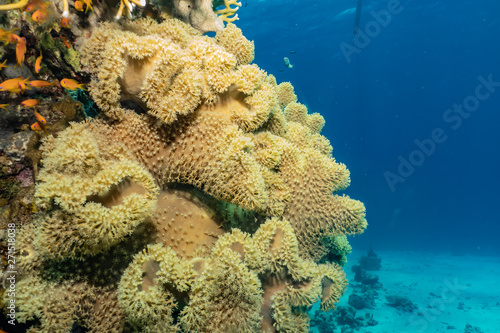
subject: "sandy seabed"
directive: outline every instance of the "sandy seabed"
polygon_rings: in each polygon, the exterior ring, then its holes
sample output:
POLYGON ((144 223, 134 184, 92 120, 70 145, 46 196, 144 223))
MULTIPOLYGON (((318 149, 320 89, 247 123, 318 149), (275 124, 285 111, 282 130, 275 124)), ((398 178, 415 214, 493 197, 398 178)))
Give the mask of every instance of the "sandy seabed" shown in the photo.
MULTIPOLYGON (((379 291, 373 309, 358 310, 355 316, 364 316, 369 312, 378 323, 376 326, 364 327, 354 331, 364 333, 420 333, 424 332, 471 333, 500 333, 500 258, 485 256, 453 256, 449 254, 425 252, 417 252, 375 251, 382 262, 381 271, 369 271, 368 273, 378 276, 382 287, 379 291), (407 296, 417 306, 414 311, 408 312, 389 306, 386 299, 387 295, 407 296), (471 325, 466 331, 466 324, 471 325)), ((350 284, 339 305, 347 305, 350 294, 357 289, 351 266, 358 264, 359 258, 366 253, 355 251, 348 256, 348 263, 345 268, 350 284)), ((313 326, 310 332, 319 332, 313 326)), ((341 328, 337 327, 334 332, 341 332, 341 328)))

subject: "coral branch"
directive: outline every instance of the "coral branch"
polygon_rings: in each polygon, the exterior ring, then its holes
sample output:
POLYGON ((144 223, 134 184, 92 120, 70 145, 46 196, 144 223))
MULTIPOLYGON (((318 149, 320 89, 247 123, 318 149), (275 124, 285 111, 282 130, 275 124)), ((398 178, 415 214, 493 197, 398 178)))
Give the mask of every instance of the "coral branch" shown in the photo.
POLYGON ((236 13, 239 8, 242 4, 236 0, 224 0, 224 4, 226 8, 216 11, 215 12, 222 20, 228 22, 232 22, 239 19, 237 14, 236 13), (237 6, 235 7, 231 7, 231 5, 237 6))
POLYGON ((146 1, 144 0, 129 0, 121 0, 120 3, 118 11, 115 17, 116 21, 120 19, 124 11, 126 12, 128 17, 130 18, 132 17, 131 13, 134 8, 135 4, 136 5, 142 8, 146 5, 146 1))
POLYGON ((68 17, 69 15, 69 7, 68 0, 63 0, 63 11, 62 16, 64 17, 68 17))
POLYGON ((0 10, 5 10, 20 9, 26 6, 27 5, 29 0, 22 0, 18 2, 11 4, 0 5, 0 10))

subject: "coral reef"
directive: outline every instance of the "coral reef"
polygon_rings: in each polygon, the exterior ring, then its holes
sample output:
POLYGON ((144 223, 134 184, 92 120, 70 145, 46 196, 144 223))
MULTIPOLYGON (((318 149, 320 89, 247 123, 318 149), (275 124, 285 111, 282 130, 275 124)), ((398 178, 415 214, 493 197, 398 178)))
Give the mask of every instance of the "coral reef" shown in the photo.
POLYGON ((359 265, 354 265, 350 268, 355 274, 354 281, 358 282, 364 286, 367 286, 371 288, 375 288, 380 289, 379 277, 376 275, 371 274, 366 271, 359 265))
MULTIPOLYGON (((35 137, 42 143, 31 144, 29 158, 37 184, 30 187, 36 208, 22 224, 17 221, 17 322, 33 322, 31 332, 69 332, 77 327, 94 332, 309 332, 308 310, 317 301, 323 311, 333 310, 348 286, 342 267, 351 249, 346 236, 363 232, 366 227, 364 204, 339 193, 351 183, 346 166, 334 160, 330 141, 320 134, 326 121, 298 101, 290 82, 277 84, 276 79, 253 64, 254 46, 232 22, 239 3, 224 0, 225 9, 215 13, 211 1, 168 1, 169 15, 96 25, 105 15, 102 7, 89 17, 89 34, 81 27, 77 49, 58 54, 65 71, 91 79, 87 92, 75 92, 70 95, 81 102, 60 102, 72 111, 35 137), (91 108, 101 112, 96 118, 70 122, 77 114, 89 116, 91 108), (215 38, 201 34, 206 31, 217 31, 215 38), (225 28, 217 13, 227 22, 225 28)), ((57 48, 45 35, 46 49, 57 48)), ((16 192, 17 183, 11 182, 11 192, 16 192)), ((13 193, 7 192, 5 200, 12 200, 13 193)))
POLYGON ((369 249, 366 255, 362 256, 359 261, 359 266, 360 264, 361 269, 369 271, 379 271, 381 268, 381 258, 379 258, 377 254, 372 250, 374 249, 369 249))
POLYGON ((464 329, 464 333, 483 333, 483 332, 478 326, 474 326, 470 324, 467 323, 464 329))
POLYGON ((372 295, 374 294, 367 293, 361 294, 351 293, 353 294, 349 295, 348 304, 357 310, 368 309, 373 309, 375 306, 375 299, 372 295))
POLYGON ((416 311, 417 307, 409 298, 405 296, 395 295, 386 295, 387 305, 395 308, 401 311, 406 312, 411 312, 416 311))
POLYGON ((333 311, 329 312, 318 311, 318 310, 313 312, 311 318, 311 325, 317 328, 320 333, 335 332, 336 328, 340 328, 340 332, 354 332, 366 327, 375 326, 379 323, 374 319, 372 314, 366 312, 364 316, 357 315, 356 309, 350 306, 340 306, 333 311))
POLYGON ((344 267, 347 263, 347 255, 351 253, 352 249, 345 235, 330 235, 324 238, 325 246, 328 250, 328 253, 322 260, 330 262, 334 262, 344 267))

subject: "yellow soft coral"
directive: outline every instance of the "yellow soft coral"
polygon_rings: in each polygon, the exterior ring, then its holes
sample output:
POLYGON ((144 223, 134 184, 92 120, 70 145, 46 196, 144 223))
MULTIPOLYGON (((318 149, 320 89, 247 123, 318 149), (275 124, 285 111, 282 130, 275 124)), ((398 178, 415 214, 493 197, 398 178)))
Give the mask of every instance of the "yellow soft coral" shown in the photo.
POLYGON ((278 99, 278 101, 281 107, 285 107, 289 104, 297 101, 297 97, 295 93, 294 94, 294 89, 290 82, 283 82, 276 87, 276 92, 278 99))
POLYGON ((221 45, 228 52, 235 55, 238 63, 238 65, 250 64, 254 58, 254 43, 246 39, 243 35, 241 30, 233 24, 229 23, 226 28, 218 32, 217 33, 215 39, 217 44, 221 45))
POLYGON ((262 302, 260 282, 257 274, 249 269, 242 260, 240 254, 228 248, 224 248, 217 251, 218 255, 213 257, 205 264, 205 268, 193 286, 191 299, 188 306, 181 311, 181 324, 186 332, 204 332, 208 333, 217 332, 237 332, 248 333, 257 332, 260 326, 260 311, 262 302))
POLYGON ((104 25, 96 31, 90 39, 85 42, 83 52, 83 60, 94 72, 95 78, 89 86, 91 95, 104 112, 111 118, 120 119, 123 111, 120 105, 120 100, 131 100, 148 109, 149 112, 168 124, 172 123, 180 117, 191 113, 203 102, 211 106, 216 102, 217 94, 227 91, 230 86, 236 83, 248 93, 251 88, 245 86, 260 84, 252 76, 262 79, 262 75, 249 69, 236 72, 236 64, 249 62, 253 57, 253 43, 248 42, 242 35, 240 30, 231 25, 224 29, 219 40, 220 46, 212 39, 200 36, 198 32, 183 28, 185 24, 177 20, 167 20, 159 25, 152 25, 150 20, 142 19, 121 28, 115 24, 104 25), (239 51, 234 55, 226 42, 230 36, 238 36, 239 51), (180 37, 176 32, 184 30, 184 34, 180 37), (109 46, 103 48, 103 43, 109 46))
POLYGON ((58 284, 53 281, 47 282, 39 275, 33 275, 22 279, 16 283, 16 320, 20 323, 36 320, 37 324, 32 325, 29 331, 44 332, 70 332, 77 322, 80 327, 88 328, 95 332, 121 333, 124 329, 123 314, 117 304, 116 295, 105 288, 96 287, 84 282, 75 283, 71 280, 58 284))
POLYGON ((178 332, 173 322, 173 313, 179 304, 175 295, 188 290, 190 285, 194 280, 196 273, 187 263, 180 260, 172 249, 164 248, 161 244, 149 245, 143 252, 136 255, 133 261, 125 271, 118 288, 118 300, 124 311, 129 322, 135 326, 139 325, 143 327, 162 327, 164 332, 178 332))
POLYGON ((47 221, 41 224, 39 239, 40 246, 48 254, 55 256, 75 256, 102 252, 117 243, 133 231, 135 227, 154 212, 156 205, 156 198, 159 191, 150 174, 141 166, 117 143, 105 145, 90 132, 87 123, 78 123, 59 134, 58 145, 53 142, 53 138, 49 137, 43 149, 44 156, 43 160, 44 166, 38 177, 35 199, 38 206, 42 208, 57 208, 52 216, 46 216, 47 221))
POLYGON ((346 282, 341 266, 349 249, 345 235, 363 232, 366 225, 363 203, 335 193, 350 185, 349 172, 344 164, 335 161, 329 140, 320 134, 325 121, 321 115, 308 112, 307 107, 299 103, 290 83, 277 84, 276 79, 253 64, 253 46, 232 23, 211 39, 177 19, 167 19, 160 24, 147 18, 129 22, 102 24, 84 44, 84 59, 93 75, 89 91, 103 113, 102 117, 78 124, 43 141, 43 166, 39 174, 35 197, 41 210, 32 228, 22 229, 36 241, 29 245, 25 237, 20 244, 27 254, 22 265, 23 274, 20 284, 25 300, 28 290, 24 284, 32 282, 51 297, 53 291, 75 291, 82 311, 75 314, 61 295, 50 300, 51 308, 63 310, 52 315, 46 308, 40 309, 46 298, 37 293, 33 308, 23 303, 24 318, 39 318, 42 326, 53 325, 62 331, 70 329, 76 319, 95 331, 110 331, 104 323, 92 323, 108 309, 114 316, 113 326, 119 330, 127 324, 134 330, 172 332, 181 330, 203 332, 307 332, 309 324, 306 309, 319 300, 323 310, 332 309, 345 290, 346 282), (112 300, 106 308, 99 306, 108 299, 112 300), (45 281, 46 276, 55 277, 55 281, 45 281))

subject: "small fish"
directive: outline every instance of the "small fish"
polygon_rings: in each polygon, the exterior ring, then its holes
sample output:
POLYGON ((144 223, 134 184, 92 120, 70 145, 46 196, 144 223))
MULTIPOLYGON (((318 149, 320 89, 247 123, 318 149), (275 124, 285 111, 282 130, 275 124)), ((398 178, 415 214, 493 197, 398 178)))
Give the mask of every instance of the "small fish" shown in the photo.
POLYGON ((18 78, 10 79, 6 80, 0 83, 0 91, 5 91, 19 87, 19 81, 24 79, 21 77, 16 77, 18 78))
POLYGON ((79 83, 76 81, 72 79, 66 79, 61 80, 60 83, 63 88, 69 90, 75 90, 79 89, 86 90, 84 87, 84 84, 79 83))
POLYGON ((9 35, 13 33, 13 31, 17 30, 19 28, 15 28, 9 31, 5 30, 0 28, 0 38, 4 38, 9 36, 9 35))
POLYGON ((14 79, 5 80, 4 82, 0 83, 0 91, 10 91, 10 96, 11 98, 14 93, 17 94, 23 93, 26 89, 26 83, 28 82, 29 78, 28 79, 24 79, 20 76, 14 79))
POLYGON ((7 68, 10 67, 5 65, 7 61, 7 59, 2 63, 0 65, 0 69, 3 68, 7 68))
MULTIPOLYGON (((16 77, 18 78, 10 79, 6 80, 0 83, 0 91, 10 91, 17 90, 18 89, 23 91, 26 90, 26 84, 30 78, 26 79, 25 79, 21 77, 16 77)), ((17 92, 19 91, 15 91, 13 92, 17 92)))
POLYGON ((71 22, 70 18, 66 17, 63 17, 61 20, 61 27, 66 28, 70 28, 70 22, 71 22))
POLYGON ((285 66, 289 68, 293 68, 293 66, 290 62, 289 58, 288 57, 284 57, 284 62, 285 66))
POLYGON ((5 42, 6 42, 5 45, 8 45, 10 43, 17 43, 22 38, 17 35, 13 33, 11 33, 7 38, 5 42))
POLYGON ((33 107, 39 104, 39 100, 37 99, 30 99, 23 101, 21 104, 21 106, 26 107, 33 107))
POLYGON ((297 51, 291 51, 288 53, 293 54, 297 53, 295 52, 297 51))
POLYGON ((60 36, 60 37, 64 44, 67 49, 71 49, 71 45, 66 39, 64 36, 60 36))
POLYGON ((39 24, 44 23, 48 16, 47 10, 45 8, 41 8, 37 10, 32 14, 32 19, 33 21, 38 23, 39 24))
POLYGON ((16 48, 16 55, 17 63, 15 67, 16 68, 18 64, 21 68, 24 61, 26 50, 26 40, 23 36, 17 43, 16 48))
POLYGON ((42 57, 42 53, 40 53, 40 56, 36 59, 35 66, 35 72, 38 73, 40 72, 41 66, 42 57))
POLYGON ((45 81, 41 80, 34 80, 27 83, 27 84, 32 87, 37 88, 41 88, 50 86, 54 86, 56 85, 56 81, 52 82, 45 81))
POLYGON ((46 124, 47 123, 45 118, 42 116, 35 110, 34 112, 38 123, 40 123, 41 127, 44 128, 46 124))
POLYGON ((9 31, 7 31, 3 29, 0 28, 0 40, 5 41, 7 45, 9 41, 9 38, 13 33, 16 30, 18 30, 18 28, 15 28, 9 31))
POLYGON ((29 78, 21 80, 19 82, 19 87, 22 91, 23 93, 26 89, 26 85, 28 82, 29 78))
POLYGON ((30 0, 28 4, 25 8, 26 13, 27 12, 30 12, 36 9, 41 7, 42 5, 42 1, 40 0, 30 0))
POLYGON ((30 127, 32 130, 39 134, 41 134, 44 129, 41 126, 38 122, 34 122, 36 123, 33 123, 30 127))
POLYGON ((82 0, 85 4, 86 6, 85 13, 87 13, 87 10, 90 8, 93 12, 93 9, 91 5, 92 5, 92 0, 82 0))
POLYGON ((24 92, 25 91, 20 88, 15 88, 13 89, 9 89, 8 91, 10 92, 9 97, 13 97, 11 96, 16 93, 16 94, 20 94, 24 92))
POLYGON ((84 11, 83 5, 84 7, 84 3, 82 1, 78 0, 74 2, 74 8, 78 11, 84 12, 82 11, 84 11))
MULTIPOLYGON (((0 104, 0 108, 5 110, 8 111, 7 106, 8 108, 9 104, 0 104)), ((1 333, 1 330, 0 332, 1 333)))
POLYGON ((15 89, 7 90, 10 92, 9 97, 10 98, 14 95, 12 94, 17 94, 19 95, 23 93, 24 93, 25 90, 20 88, 15 89))

